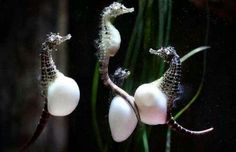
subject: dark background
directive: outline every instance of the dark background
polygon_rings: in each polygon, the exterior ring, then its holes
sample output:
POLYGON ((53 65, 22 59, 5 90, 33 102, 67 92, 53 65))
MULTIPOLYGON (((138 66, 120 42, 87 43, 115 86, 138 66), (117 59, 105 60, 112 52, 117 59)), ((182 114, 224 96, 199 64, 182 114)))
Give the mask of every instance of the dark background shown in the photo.
MULTIPOLYGON (((16 151, 32 134, 38 122, 43 104, 40 94, 39 79, 40 70, 39 51, 46 34, 50 32, 59 32, 63 35, 70 33, 73 38, 63 46, 55 54, 55 58, 58 69, 77 81, 81 91, 81 98, 77 109, 70 115, 63 118, 54 118, 50 119, 48 126, 38 140, 29 150, 36 152, 48 151, 52 152, 69 151, 80 151, 84 152, 99 151, 96 141, 96 135, 92 124, 91 105, 91 90, 93 74, 96 62, 94 41, 97 37, 101 10, 112 2, 108 0, 88 0, 84 1, 72 0, 51 1, 45 0, 38 1, 34 0, 0 0, 0 7, 0 79, 0 152, 16 151)), ((235 137, 235 103, 236 91, 234 87, 236 56, 235 43, 236 3, 232 0, 209 0, 208 6, 209 10, 208 17, 206 9, 207 2, 203 0, 179 1, 174 1, 170 41, 170 45, 174 46, 179 49, 180 56, 199 46, 207 44, 212 48, 207 51, 206 62, 206 71, 203 89, 197 101, 184 114, 178 121, 186 127, 194 129, 203 129, 211 126, 215 127, 214 133, 201 137, 188 137, 172 132, 171 151, 175 152, 194 151, 198 152, 217 151, 234 151, 235 137)), ((183 98, 189 98, 196 91, 202 75, 203 55, 199 54, 187 61, 183 66, 184 72, 183 81, 185 94, 183 98)), ((115 23, 121 34, 122 40, 122 45, 118 56, 124 56, 135 20, 138 11, 136 13, 119 18, 115 23)), ((165 146, 166 126, 155 126, 149 139, 150 152, 159 151, 164 151, 165 146)), ((105 101, 98 101, 97 110, 97 118, 103 133, 102 138, 106 141, 111 139, 107 122, 107 115, 109 104, 105 101)), ((121 151, 122 144, 110 143, 109 151, 121 151)), ((138 8, 138 1, 123 1, 126 6, 138 8)), ((123 58, 114 58, 114 65, 122 65, 123 58)), ((98 95, 107 97, 108 90, 100 84, 98 88, 104 90, 104 94, 98 95)), ((134 138, 131 142, 130 151, 137 151, 133 146, 134 138)), ((182 102, 178 105, 180 110, 187 102, 182 102)))

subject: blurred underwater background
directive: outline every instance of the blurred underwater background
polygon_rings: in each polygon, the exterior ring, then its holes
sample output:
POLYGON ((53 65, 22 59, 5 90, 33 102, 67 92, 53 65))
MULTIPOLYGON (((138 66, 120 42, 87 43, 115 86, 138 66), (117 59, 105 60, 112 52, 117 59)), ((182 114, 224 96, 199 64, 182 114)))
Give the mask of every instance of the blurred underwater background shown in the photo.
POLYGON ((51 117, 45 129, 38 139, 28 150, 34 152, 73 152, 77 151, 86 152, 183 152, 234 151, 236 122, 235 115, 235 109, 236 90, 234 86, 236 58, 235 42, 236 18, 236 2, 232 0, 134 0, 130 1, 126 0, 121 1, 126 7, 134 7, 135 11, 131 14, 120 16, 114 22, 115 27, 120 31, 122 41, 120 49, 116 56, 112 58, 109 69, 111 74, 119 67, 124 67, 132 72, 122 87, 133 96, 135 90, 140 84, 153 81, 161 76, 168 67, 159 57, 152 55, 148 52, 149 48, 157 49, 163 46, 173 46, 181 57, 195 49, 204 46, 211 47, 192 56, 182 64, 183 71, 182 84, 183 94, 176 103, 174 113, 178 118, 178 122, 185 127, 195 130, 200 130, 210 127, 214 127, 214 131, 207 135, 196 137, 184 136, 168 129, 167 125, 160 125, 152 126, 139 124, 132 135, 125 142, 117 143, 112 140, 108 120, 108 113, 110 102, 110 92, 102 83, 99 77, 95 41, 98 37, 99 25, 103 8, 111 4, 112 0, 88 0, 84 1, 72 0, 43 0, 39 1, 33 0, 10 1, 0 0, 0 23, 1 27, 0 48, 1 53, 0 58, 0 152, 15 152, 31 137, 38 123, 43 106, 43 102, 40 92, 40 55, 41 44, 50 32, 58 32, 62 35, 72 34, 71 40, 62 45, 54 55, 54 60, 59 70, 76 80, 80 88, 81 96, 78 106, 73 113, 65 117, 51 117))

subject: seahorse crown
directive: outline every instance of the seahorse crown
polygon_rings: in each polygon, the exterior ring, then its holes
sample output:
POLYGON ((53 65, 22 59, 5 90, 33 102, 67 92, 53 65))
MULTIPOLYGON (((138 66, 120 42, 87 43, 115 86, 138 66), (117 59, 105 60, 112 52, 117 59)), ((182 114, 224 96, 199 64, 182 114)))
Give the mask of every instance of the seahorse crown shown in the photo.
POLYGON ((48 50, 46 51, 54 49, 56 50, 55 47, 65 41, 70 39, 71 37, 71 35, 69 34, 65 36, 60 36, 59 33, 51 33, 47 35, 47 37, 46 41, 42 44, 42 49, 44 50, 48 50))
POLYGON ((134 8, 127 8, 123 5, 117 2, 113 2, 110 6, 104 8, 102 15, 103 16, 112 17, 116 17, 123 14, 128 13, 130 13, 134 11, 134 8))
POLYGON ((161 47, 161 48, 157 50, 153 50, 152 48, 148 51, 152 54, 153 54, 157 55, 164 59, 165 62, 169 62, 171 61, 173 57, 179 57, 174 48, 175 47, 168 46, 170 47, 161 47))

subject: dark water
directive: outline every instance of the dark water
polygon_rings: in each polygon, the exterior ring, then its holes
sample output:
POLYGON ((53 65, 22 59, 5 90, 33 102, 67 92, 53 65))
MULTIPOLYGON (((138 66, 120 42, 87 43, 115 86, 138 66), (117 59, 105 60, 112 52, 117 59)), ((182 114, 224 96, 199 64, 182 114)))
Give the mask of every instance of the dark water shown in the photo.
MULTIPOLYGON (((112 2, 107 0, 99 1, 80 1, 72 0, 59 2, 55 0, 51 1, 16 0, 8 1, 0 0, 0 23, 1 27, 0 46, 1 51, 0 60, 0 133, 0 152, 15 151, 31 136, 37 124, 43 104, 41 97, 38 79, 40 66, 39 57, 40 46, 47 33, 52 32, 70 33, 73 37, 67 44, 67 49, 63 56, 57 55, 58 69, 67 71, 68 75, 77 81, 81 90, 81 98, 78 108, 70 115, 63 118, 54 118, 50 119, 48 126, 39 139, 29 150, 35 152, 64 152, 69 151, 96 152, 100 151, 92 122, 91 98, 92 80, 96 61, 94 41, 97 37, 101 10, 112 2)), ((214 132, 208 135, 199 137, 188 137, 172 132, 171 152, 183 152, 234 151, 235 137, 235 103, 236 91, 234 87, 236 54, 235 46, 236 4, 233 0, 217 1, 210 0, 206 5, 203 0, 193 0, 189 1, 173 2, 172 20, 169 44, 177 48, 181 56, 195 48, 206 44, 211 47, 205 55, 206 61, 206 67, 203 90, 195 103, 178 120, 183 126, 197 130, 214 127, 214 132)), ((133 138, 123 143, 116 143, 112 141, 107 120, 109 105, 107 101, 110 92, 100 83, 98 88, 103 91, 98 95, 101 101, 97 101, 97 118, 103 143, 108 143, 108 151, 131 151, 142 152, 142 142, 137 142, 133 134, 133 138)), ((176 111, 180 110, 194 94, 201 80, 204 54, 200 53, 183 64, 183 80, 184 94, 181 101, 177 105, 176 111)), ((111 69, 115 69, 117 65, 122 66, 138 10, 138 1, 123 1, 126 6, 135 7, 135 13, 118 18, 115 23, 121 34, 122 40, 121 50, 112 62, 111 69)), ((154 126, 149 137, 149 152, 165 151, 166 126, 154 126)), ((141 130, 137 129, 136 134, 141 130)), ((61 54, 59 50, 56 54, 61 54)))

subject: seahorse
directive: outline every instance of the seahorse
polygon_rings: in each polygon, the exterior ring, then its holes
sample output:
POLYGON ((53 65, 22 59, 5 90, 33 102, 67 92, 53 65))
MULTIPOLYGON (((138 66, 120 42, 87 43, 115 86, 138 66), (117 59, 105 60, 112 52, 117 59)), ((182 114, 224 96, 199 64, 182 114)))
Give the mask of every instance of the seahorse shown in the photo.
MULTIPOLYGON (((110 57, 113 57, 118 51, 120 47, 121 41, 121 37, 119 32, 112 23, 111 20, 123 14, 130 13, 134 11, 134 8, 127 8, 123 5, 122 4, 117 2, 113 2, 112 4, 107 7, 104 8, 101 14, 101 20, 100 27, 99 36, 98 40, 96 40, 98 52, 97 53, 98 57, 99 69, 101 80, 102 80, 104 85, 110 87, 113 92, 119 95, 125 99, 130 105, 133 100, 134 100, 132 96, 131 96, 125 91, 116 85, 110 78, 108 73, 108 69, 110 57)), ((134 110, 139 120, 139 115, 137 111, 134 107, 134 110)))
POLYGON ((168 111, 171 111, 175 100, 179 95, 181 91, 180 90, 180 84, 182 71, 181 66, 180 58, 173 47, 169 47, 163 48, 163 47, 157 51, 150 49, 150 51, 151 53, 159 55, 160 57, 164 59, 164 61, 170 64, 169 68, 168 68, 161 79, 161 84, 160 82, 159 87, 166 96, 167 94, 168 100, 168 111))
POLYGON ((119 67, 119 69, 118 67, 112 76, 111 75, 111 79, 118 87, 122 87, 123 83, 124 83, 125 79, 128 79, 126 78, 130 75, 130 71, 128 71, 128 69, 123 68, 119 67))
POLYGON ((158 50, 156 50, 150 49, 149 52, 157 55, 164 59, 164 61, 170 64, 168 70, 164 73, 163 77, 159 79, 157 84, 160 89, 167 97, 167 124, 169 127, 178 132, 185 134, 195 135, 204 134, 213 130, 213 128, 205 129, 207 130, 197 131, 192 131, 185 128, 178 124, 174 119, 171 113, 173 105, 174 100, 176 99, 181 91, 180 92, 181 71, 181 63, 180 58, 176 51, 173 47, 163 47, 158 50))
POLYGON ((39 122, 35 131, 33 135, 30 139, 19 151, 25 151, 30 145, 34 143, 41 133, 46 125, 48 120, 52 115, 57 116, 62 116, 66 115, 70 113, 74 110, 78 103, 80 94, 78 86, 76 82, 72 79, 68 77, 64 76, 64 74, 57 70, 56 66, 52 58, 52 51, 57 51, 56 47, 63 42, 70 39, 71 35, 69 34, 65 36, 60 36, 59 34, 51 33, 47 35, 46 42, 42 43, 42 47, 40 52, 41 66, 41 78, 40 82, 42 90, 42 95, 44 99, 44 106, 39 122), (64 104, 69 105, 68 107, 64 104))
POLYGON ((99 33, 99 39, 97 40, 98 52, 98 59, 100 66, 100 71, 102 80, 107 80, 108 78, 108 74, 107 76, 108 70, 109 58, 114 56, 118 51, 120 47, 121 39, 120 33, 119 32, 111 22, 111 19, 113 19, 123 14, 130 13, 134 11, 134 8, 127 8, 123 5, 117 2, 113 2, 110 6, 104 8, 103 12, 101 14, 101 24, 100 22, 101 28, 100 26, 101 29, 99 33))
MULTIPOLYGON (((120 68, 117 68, 114 73, 114 74, 111 75, 111 81, 116 85, 121 88, 122 87, 125 80, 126 79, 127 79, 130 74, 130 70, 129 72, 127 69, 119 67, 120 68)), ((111 101, 112 99, 116 94, 114 94, 114 92, 110 90, 109 96, 109 100, 107 101, 111 101)))

